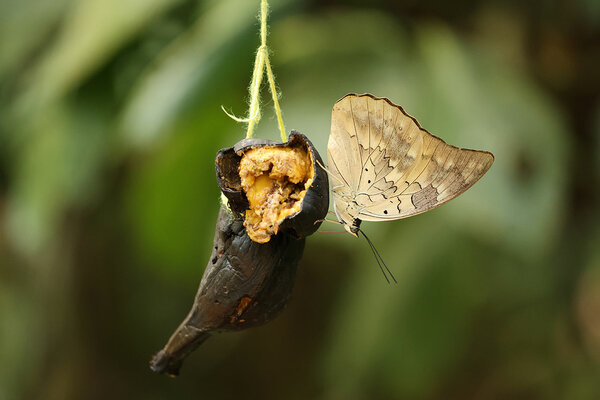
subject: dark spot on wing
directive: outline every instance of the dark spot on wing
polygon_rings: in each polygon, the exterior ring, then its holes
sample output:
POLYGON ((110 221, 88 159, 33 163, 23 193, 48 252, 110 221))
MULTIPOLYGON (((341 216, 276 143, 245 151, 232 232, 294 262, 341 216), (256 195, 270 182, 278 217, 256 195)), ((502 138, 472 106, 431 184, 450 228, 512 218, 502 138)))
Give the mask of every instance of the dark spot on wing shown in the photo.
POLYGON ((437 202, 438 193, 437 189, 430 185, 415 193, 411 196, 411 200, 415 208, 418 210, 433 208, 437 202))

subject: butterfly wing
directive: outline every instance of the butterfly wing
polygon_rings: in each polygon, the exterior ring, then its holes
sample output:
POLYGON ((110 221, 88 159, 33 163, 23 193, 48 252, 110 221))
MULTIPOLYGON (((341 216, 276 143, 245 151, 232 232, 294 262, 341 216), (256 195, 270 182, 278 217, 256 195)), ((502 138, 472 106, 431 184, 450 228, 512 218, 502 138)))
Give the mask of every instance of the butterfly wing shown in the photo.
POLYGON ((467 190, 491 167, 494 157, 490 152, 463 149, 450 145, 422 128, 415 119, 408 115, 404 110, 387 99, 366 95, 351 94, 338 101, 333 107, 331 132, 328 147, 328 156, 330 167, 333 171, 333 193, 336 210, 348 209, 348 203, 353 203, 350 209, 351 218, 357 218, 368 221, 390 220, 403 218, 421 213, 441 205, 467 190))

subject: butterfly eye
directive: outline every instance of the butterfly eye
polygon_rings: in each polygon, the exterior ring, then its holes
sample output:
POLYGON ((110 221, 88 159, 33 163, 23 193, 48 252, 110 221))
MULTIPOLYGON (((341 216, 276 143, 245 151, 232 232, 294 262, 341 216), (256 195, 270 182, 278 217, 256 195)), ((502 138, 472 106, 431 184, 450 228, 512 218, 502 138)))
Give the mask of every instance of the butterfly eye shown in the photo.
POLYGON ((386 210, 384 210, 384 214, 388 214, 388 211, 386 210))

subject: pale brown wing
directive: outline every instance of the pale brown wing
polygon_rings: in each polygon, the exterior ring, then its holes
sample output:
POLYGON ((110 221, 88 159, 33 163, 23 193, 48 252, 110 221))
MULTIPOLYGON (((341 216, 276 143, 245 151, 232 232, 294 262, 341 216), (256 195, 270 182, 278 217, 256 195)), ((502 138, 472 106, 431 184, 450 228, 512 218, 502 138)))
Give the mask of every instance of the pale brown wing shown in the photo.
POLYGON ((448 201, 462 193, 475 183, 490 167, 494 159, 492 153, 458 148, 448 144, 425 130, 399 106, 384 98, 377 98, 371 95, 359 95, 351 94, 338 101, 334 107, 332 118, 332 127, 328 150, 328 158, 347 185, 334 192, 334 197, 338 210, 351 197, 357 204, 355 218, 369 221, 390 220, 403 218, 424 212, 448 201))
POLYGON ((356 120, 350 102, 343 102, 341 100, 333 106, 331 129, 328 144, 328 168, 333 174, 331 182, 335 194, 336 188, 343 187, 344 190, 350 190, 357 187, 360 181, 360 170, 362 163, 362 159, 366 153, 365 148, 359 145, 359 139, 357 135, 356 120))

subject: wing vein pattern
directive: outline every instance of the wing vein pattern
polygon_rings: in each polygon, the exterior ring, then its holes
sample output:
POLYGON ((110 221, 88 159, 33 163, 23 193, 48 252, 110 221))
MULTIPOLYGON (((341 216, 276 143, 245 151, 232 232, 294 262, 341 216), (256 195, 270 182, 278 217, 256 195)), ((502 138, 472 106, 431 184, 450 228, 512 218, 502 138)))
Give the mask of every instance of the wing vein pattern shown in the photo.
POLYGON ((341 222, 350 223, 356 219, 372 221, 400 219, 421 213, 443 204, 464 192, 483 176, 492 165, 494 158, 489 152, 458 148, 447 143, 424 129, 399 106, 384 98, 378 98, 367 94, 363 95, 351 94, 338 101, 333 107, 331 131, 328 144, 328 159, 332 174, 339 175, 336 181, 346 183, 337 185, 332 189, 336 213, 341 222))

